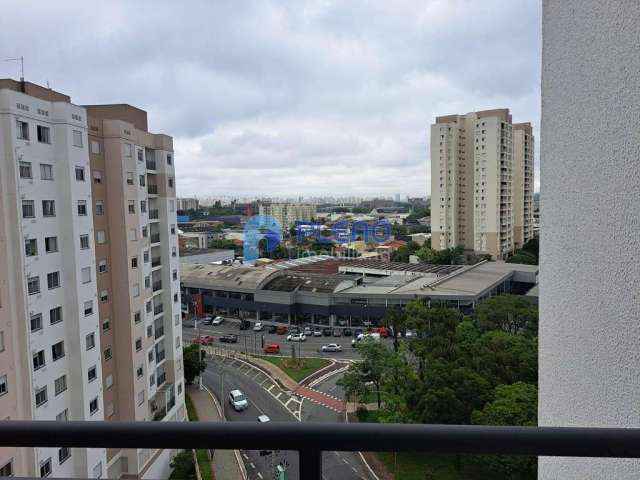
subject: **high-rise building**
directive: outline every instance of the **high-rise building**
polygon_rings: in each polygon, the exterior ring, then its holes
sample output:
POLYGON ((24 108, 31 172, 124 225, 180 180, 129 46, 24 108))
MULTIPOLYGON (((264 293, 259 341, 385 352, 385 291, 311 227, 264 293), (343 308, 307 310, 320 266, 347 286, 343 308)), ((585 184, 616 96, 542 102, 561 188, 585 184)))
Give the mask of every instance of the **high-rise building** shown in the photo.
MULTIPOLYGON (((0 79, 0 418, 39 420, 103 420, 104 415, 99 307, 94 244, 94 230, 91 212, 93 201, 91 189, 86 110, 71 103, 68 96, 25 82, 0 79)), ((78 449, 58 448, 0 449, 0 476, 11 475, 37 477, 97 477, 106 475, 106 449, 78 449)))
MULTIPOLYGON (((181 420, 185 419, 180 328, 180 302, 172 138, 147 132, 146 113, 129 105, 77 106, 66 95, 25 82, 0 79, 0 418, 47 420, 181 420)), ((27 449, 0 449, 0 475, 116 478, 122 475, 166 477, 172 451, 45 448, 27 449)))
POLYGON ((317 216, 317 209, 316 205, 297 203, 261 203, 259 206, 259 214, 271 216, 278 220, 283 229, 288 228, 296 224, 297 221, 308 221, 315 220, 317 216))
POLYGON ((515 248, 520 247, 534 236, 534 200, 533 196, 534 186, 534 139, 531 124, 527 123, 513 124, 513 199, 514 221, 514 240, 515 248))
MULTIPOLYGON (((185 415, 182 361, 178 245, 176 217, 175 179, 172 138, 165 135, 148 133, 146 112, 128 105, 87 106, 93 202, 92 206, 95 229, 97 280, 101 326, 100 330, 103 364, 105 419, 134 421, 157 420, 183 420, 185 415)), ((170 451, 124 450, 107 450, 108 478, 129 474, 164 478, 168 468, 170 451)))
POLYGON ((436 123, 431 126, 431 208, 432 248, 439 250, 459 246, 503 260, 511 254, 527 232, 532 232, 532 218, 529 214, 533 191, 533 138, 529 124, 517 124, 517 128, 513 126, 508 108, 467 113, 466 115, 451 115, 436 118, 436 123), (522 147, 522 152, 514 155, 514 128, 518 132, 515 143, 522 147), (516 238, 516 216, 517 211, 522 213, 518 220, 522 238, 516 238), (520 191, 514 193, 514 184, 521 185, 520 191))
POLYGON ((177 211, 197 210, 199 207, 199 200, 196 198, 176 198, 177 206, 177 211))

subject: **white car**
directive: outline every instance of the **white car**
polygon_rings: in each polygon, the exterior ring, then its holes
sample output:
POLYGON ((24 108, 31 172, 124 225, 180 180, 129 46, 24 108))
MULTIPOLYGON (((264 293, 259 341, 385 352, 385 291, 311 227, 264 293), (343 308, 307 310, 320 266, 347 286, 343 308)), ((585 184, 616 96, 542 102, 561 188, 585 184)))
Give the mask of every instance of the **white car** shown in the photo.
POLYGON ((225 320, 224 317, 220 316, 216 316, 212 321, 212 325, 221 325, 224 321, 225 320))
POLYGON ((234 409, 234 410, 238 412, 247 409, 249 405, 247 400, 240 390, 232 390, 229 395, 229 402, 234 409))
POLYGON ((297 334, 291 334, 287 336, 287 341, 296 342, 302 342, 306 341, 306 337, 303 333, 299 333, 297 334))
POLYGON ((258 332, 263 330, 264 327, 262 322, 256 322, 253 328, 253 332, 254 331, 258 332))
POLYGON ((304 331, 305 336, 311 336, 313 333, 312 329, 310 327, 306 327, 305 326, 304 331))
POLYGON ((321 351, 324 352, 339 352, 343 351, 341 345, 333 343, 325 345, 321 346, 321 351))
POLYGON ((321 337, 322 335, 322 330, 318 328, 316 328, 313 332, 313 336, 316 337, 321 337))
POLYGON ((373 332, 375 333, 360 334, 356 337, 352 339, 352 346, 354 347, 361 342, 377 342, 379 343, 381 339, 380 335, 381 334, 373 332))

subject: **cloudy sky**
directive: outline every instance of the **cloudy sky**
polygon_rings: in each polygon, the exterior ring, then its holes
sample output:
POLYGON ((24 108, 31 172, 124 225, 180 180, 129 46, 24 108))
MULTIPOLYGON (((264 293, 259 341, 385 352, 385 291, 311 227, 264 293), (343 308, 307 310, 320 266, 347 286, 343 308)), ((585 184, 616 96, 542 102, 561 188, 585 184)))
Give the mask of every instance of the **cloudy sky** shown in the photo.
MULTIPOLYGON (((323 0, 152 1, 52 2, 20 0, 0 15, 0 59, 24 55, 26 78, 71 95, 74 103, 129 103, 149 111, 150 130, 174 136, 179 195, 238 196, 402 195, 421 196, 429 193, 429 126, 438 115, 509 106, 515 121, 532 121, 537 135, 539 124, 540 2, 536 0, 425 0, 421 1, 323 0)), ((0 62, 0 77, 19 77, 18 65, 0 62)))

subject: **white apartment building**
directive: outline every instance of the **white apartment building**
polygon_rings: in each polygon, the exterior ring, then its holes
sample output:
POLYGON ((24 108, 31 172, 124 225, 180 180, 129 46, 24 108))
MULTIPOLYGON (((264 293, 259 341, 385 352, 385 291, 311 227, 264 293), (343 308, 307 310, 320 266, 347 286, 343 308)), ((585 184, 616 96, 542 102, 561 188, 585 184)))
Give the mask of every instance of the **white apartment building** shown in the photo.
MULTIPOLYGON (((93 222, 90 209, 93 202, 90 181, 86 112, 84 108, 71 104, 69 97, 29 83, 0 79, 0 418, 39 420, 104 420, 104 408, 93 222)), ((0 475, 43 477, 98 477, 106 474, 106 449, 77 449, 55 448, 16 449, 2 448, 0 452, 0 475)))
POLYGON ((436 123, 431 126, 431 208, 432 248, 439 250, 459 246, 500 259, 508 257, 525 236, 524 231, 533 233, 532 216, 524 214, 526 204, 530 212, 533 199, 533 138, 530 127, 526 128, 521 123, 516 141, 522 144, 521 154, 514 156, 514 137, 511 116, 507 108, 469 113, 465 115, 451 115, 436 118, 436 123), (514 177, 521 188, 514 193, 514 177), (516 213, 520 213, 518 223, 516 231, 516 213), (525 160, 528 168, 525 173, 525 160))
POLYGON ((199 207, 199 200, 196 198, 176 198, 177 206, 177 211, 197 210, 199 207))
POLYGON ((296 224, 297 221, 310 221, 317 218, 317 209, 316 205, 299 203, 272 203, 268 204, 259 204, 259 215, 269 215, 277 219, 284 230, 296 224))

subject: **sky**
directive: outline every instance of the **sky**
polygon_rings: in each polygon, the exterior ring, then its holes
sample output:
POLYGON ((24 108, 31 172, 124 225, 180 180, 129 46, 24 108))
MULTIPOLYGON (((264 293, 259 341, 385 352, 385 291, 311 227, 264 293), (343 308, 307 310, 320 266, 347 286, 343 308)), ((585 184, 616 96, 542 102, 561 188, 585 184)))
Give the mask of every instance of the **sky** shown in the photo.
MULTIPOLYGON (((0 17, 0 59, 25 56, 25 79, 68 94, 76 104, 128 103, 148 111, 150 132, 173 135, 178 195, 212 197, 225 196, 254 197, 430 195, 429 127, 436 116, 494 108, 510 107, 514 122, 531 121, 539 137, 540 101, 541 7, 538 0, 434 0, 412 1, 333 0, 141 1, 79 1, 49 2, 22 0, 5 9, 0 17)), ((0 78, 19 78, 19 65, 0 61, 0 78)), ((536 159, 536 187, 538 191, 538 163, 536 159)))

